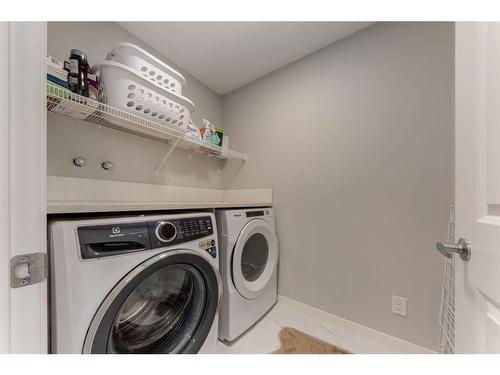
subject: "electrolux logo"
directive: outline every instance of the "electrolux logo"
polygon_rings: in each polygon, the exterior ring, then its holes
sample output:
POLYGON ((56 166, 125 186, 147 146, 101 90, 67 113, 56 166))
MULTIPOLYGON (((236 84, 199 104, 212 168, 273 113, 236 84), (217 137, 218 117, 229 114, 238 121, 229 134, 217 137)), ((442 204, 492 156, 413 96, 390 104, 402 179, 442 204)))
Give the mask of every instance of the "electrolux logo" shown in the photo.
POLYGON ((122 233, 121 232, 121 228, 117 226, 116 227, 112 227, 111 230, 112 234, 109 235, 110 238, 117 237, 121 237, 125 235, 122 233))

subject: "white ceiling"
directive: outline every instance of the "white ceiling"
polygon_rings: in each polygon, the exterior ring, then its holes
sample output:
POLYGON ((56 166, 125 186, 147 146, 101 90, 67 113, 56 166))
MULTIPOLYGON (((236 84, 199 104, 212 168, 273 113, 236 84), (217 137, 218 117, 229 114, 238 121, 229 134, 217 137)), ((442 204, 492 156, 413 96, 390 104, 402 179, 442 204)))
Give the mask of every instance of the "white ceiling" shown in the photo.
POLYGON ((371 22, 120 22, 121 26, 158 51, 174 63, 204 83, 218 93, 222 95, 253 81, 315 51, 371 25, 371 22))

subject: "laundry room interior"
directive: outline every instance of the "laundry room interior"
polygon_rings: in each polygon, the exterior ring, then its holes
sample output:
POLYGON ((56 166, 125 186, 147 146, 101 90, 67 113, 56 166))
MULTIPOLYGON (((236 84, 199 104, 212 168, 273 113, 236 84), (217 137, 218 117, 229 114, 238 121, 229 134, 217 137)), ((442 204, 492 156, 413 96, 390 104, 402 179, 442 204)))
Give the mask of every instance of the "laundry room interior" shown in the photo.
MULTIPOLYGON (((47 264, 45 284, 35 284, 33 271, 10 278, 17 291, 32 289, 38 335, 23 336, 26 327, 15 326, 9 350, 52 353, 178 353, 261 354, 281 353, 424 354, 452 352, 451 326, 443 326, 444 280, 449 260, 436 250, 436 243, 453 241, 455 184, 455 22, 86 22, 44 22, 11 26, 35 57, 11 65, 18 75, 40 73, 28 85, 27 99, 43 110, 20 110, 16 121, 36 124, 13 132, 30 157, 16 159, 16 167, 38 177, 24 181, 19 191, 39 189, 33 200, 17 196, 15 205, 28 215, 33 206, 41 207, 44 217, 23 240, 24 245, 46 243, 47 264)), ((19 254, 13 268, 35 263, 35 257, 19 254)), ((23 308, 19 300, 10 309, 23 308)))

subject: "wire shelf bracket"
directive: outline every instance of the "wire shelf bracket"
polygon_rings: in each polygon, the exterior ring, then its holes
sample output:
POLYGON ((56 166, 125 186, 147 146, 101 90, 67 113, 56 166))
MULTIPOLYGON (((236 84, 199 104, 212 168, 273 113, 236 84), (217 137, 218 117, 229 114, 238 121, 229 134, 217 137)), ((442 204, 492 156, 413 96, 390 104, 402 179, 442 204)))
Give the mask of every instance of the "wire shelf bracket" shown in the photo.
POLYGON ((170 148, 163 159, 160 163, 155 170, 155 174, 158 175, 160 171, 171 155, 177 146, 179 142, 179 139, 177 139, 171 146, 170 148))

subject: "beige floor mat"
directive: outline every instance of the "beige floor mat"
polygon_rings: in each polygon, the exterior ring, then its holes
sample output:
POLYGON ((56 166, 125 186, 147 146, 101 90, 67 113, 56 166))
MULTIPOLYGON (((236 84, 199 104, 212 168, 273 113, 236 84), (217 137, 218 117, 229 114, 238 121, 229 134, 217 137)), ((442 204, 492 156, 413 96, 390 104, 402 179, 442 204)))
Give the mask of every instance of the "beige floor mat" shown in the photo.
POLYGON ((273 354, 353 354, 346 350, 321 340, 290 327, 285 327, 280 331, 279 335, 281 346, 278 350, 274 351, 273 354))

